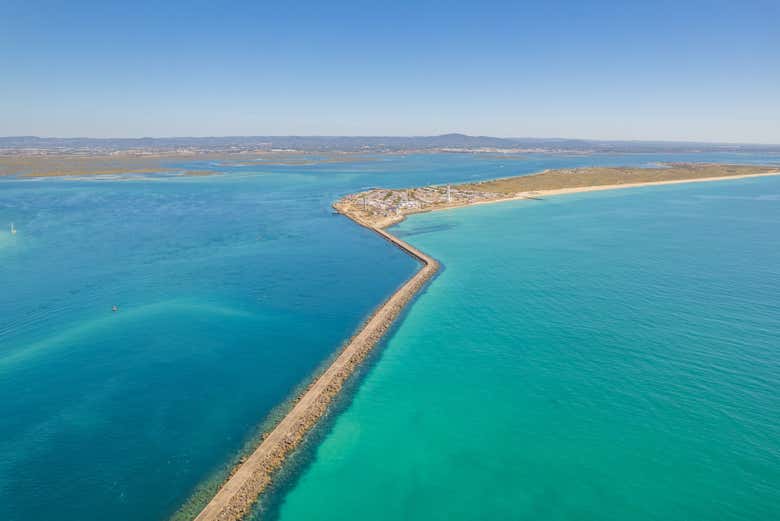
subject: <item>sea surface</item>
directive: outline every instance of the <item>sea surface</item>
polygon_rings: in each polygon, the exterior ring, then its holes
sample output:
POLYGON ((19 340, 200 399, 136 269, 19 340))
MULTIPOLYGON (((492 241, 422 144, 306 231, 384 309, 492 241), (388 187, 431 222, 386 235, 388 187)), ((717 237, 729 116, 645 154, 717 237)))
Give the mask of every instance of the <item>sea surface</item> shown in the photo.
MULTIPOLYGON (((279 488, 267 515, 295 519, 474 517, 475 513, 541 518, 675 513, 771 516, 778 503, 778 368, 778 181, 752 180, 561 198, 417 216, 395 230, 444 262, 445 270, 419 299, 322 436, 323 442, 279 488)), ((417 269, 417 264, 377 236, 332 213, 329 204, 344 194, 375 186, 397 187, 485 179, 561 167, 597 164, 650 165, 666 159, 780 164, 780 157, 731 154, 684 155, 502 156, 442 154, 366 157, 353 162, 300 165, 189 163, 181 165, 224 172, 212 177, 109 176, 68 179, 0 179, 0 519, 6 521, 163 520, 195 510, 283 403, 324 365, 373 308, 417 269)))
POLYGON ((390 231, 442 261, 444 269, 412 307, 340 415, 335 418, 302 467, 277 494, 276 505, 263 514, 284 521, 323 520, 692 520, 780 520, 780 177, 601 192, 468 208, 413 216, 390 231))

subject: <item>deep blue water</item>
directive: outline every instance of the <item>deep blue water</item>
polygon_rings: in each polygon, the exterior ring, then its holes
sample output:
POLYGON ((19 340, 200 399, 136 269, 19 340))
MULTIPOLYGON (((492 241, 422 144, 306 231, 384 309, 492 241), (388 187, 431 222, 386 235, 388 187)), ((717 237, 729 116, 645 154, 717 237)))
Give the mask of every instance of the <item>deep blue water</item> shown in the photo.
POLYGON ((373 234, 330 212, 330 203, 343 194, 373 186, 395 187, 490 178, 565 166, 600 164, 647 164, 662 160, 685 160, 778 163, 780 158, 713 154, 698 156, 631 155, 613 156, 530 156, 524 159, 462 155, 383 156, 370 161, 306 166, 225 166, 226 175, 203 178, 0 180, 0 518, 10 521, 109 519, 113 520, 166 519, 184 503, 197 486, 221 470, 255 433, 260 423, 337 349, 369 312, 416 269, 416 264, 373 234), (15 237, 6 232, 10 221, 20 230, 15 237))

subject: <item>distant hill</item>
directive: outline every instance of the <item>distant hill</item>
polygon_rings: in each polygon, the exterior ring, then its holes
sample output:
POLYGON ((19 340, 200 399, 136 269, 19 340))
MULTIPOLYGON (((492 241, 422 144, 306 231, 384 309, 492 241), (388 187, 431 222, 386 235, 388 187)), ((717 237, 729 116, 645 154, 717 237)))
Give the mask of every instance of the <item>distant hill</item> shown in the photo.
POLYGON ((502 138, 451 133, 442 135, 411 137, 376 136, 363 137, 351 136, 255 136, 140 138, 110 139, 92 138, 45 138, 30 136, 0 137, 0 151, 21 153, 25 151, 37 151, 71 153, 79 152, 100 153, 131 151, 166 152, 181 150, 200 152, 240 152, 279 149, 318 152, 335 151, 354 152, 358 151, 375 152, 426 150, 459 150, 466 151, 484 149, 583 153, 594 152, 631 153, 646 152, 759 152, 780 153, 780 145, 644 141, 606 141, 548 138, 502 138))

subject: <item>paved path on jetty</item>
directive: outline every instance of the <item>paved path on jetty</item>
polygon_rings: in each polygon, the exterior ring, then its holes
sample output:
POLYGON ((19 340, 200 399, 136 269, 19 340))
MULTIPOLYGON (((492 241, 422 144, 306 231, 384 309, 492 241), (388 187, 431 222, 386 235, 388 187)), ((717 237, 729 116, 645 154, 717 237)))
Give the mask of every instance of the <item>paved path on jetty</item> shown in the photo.
POLYGON ((340 390, 344 383, 388 329, 406 305, 434 274, 439 266, 437 261, 403 241, 381 229, 353 218, 357 223, 367 227, 423 263, 422 268, 376 310, 366 323, 347 344, 337 358, 328 368, 302 395, 292 409, 240 466, 195 519, 195 521, 238 521, 248 514, 259 495, 270 484, 273 473, 279 469, 288 455, 296 448, 306 434, 326 412, 328 406, 340 390))

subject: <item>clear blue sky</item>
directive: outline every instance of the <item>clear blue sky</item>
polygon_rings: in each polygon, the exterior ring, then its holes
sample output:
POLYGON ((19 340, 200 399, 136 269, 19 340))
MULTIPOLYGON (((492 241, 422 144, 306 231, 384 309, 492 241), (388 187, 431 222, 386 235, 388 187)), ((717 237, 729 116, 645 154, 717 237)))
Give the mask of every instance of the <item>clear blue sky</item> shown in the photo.
POLYGON ((0 11, 0 135, 83 136, 87 137, 317 134, 342 135, 424 135, 450 132, 510 136, 693 140, 780 143, 780 0, 471 2, 455 1, 317 1, 238 2, 159 0, 153 2, 1 0, 0 11))

